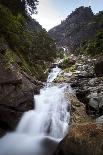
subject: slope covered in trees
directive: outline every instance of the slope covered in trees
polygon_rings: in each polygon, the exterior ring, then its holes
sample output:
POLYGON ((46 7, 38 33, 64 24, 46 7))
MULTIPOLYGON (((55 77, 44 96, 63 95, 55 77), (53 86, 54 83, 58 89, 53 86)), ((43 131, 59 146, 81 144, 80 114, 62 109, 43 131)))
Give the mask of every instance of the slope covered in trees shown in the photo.
POLYGON ((20 13, 24 14, 28 13, 29 10, 29 13, 34 14, 32 13, 36 13, 37 6, 38 2, 38 0, 21 0, 23 1, 19 0, 12 0, 14 1, 8 0, 9 1, 5 0, 0 0, 0 3, 5 6, 12 11, 13 14, 17 14, 20 13))
POLYGON ((31 18, 29 15, 36 11, 36 7, 37 1, 31 0, 0 0, 0 135, 4 134, 5 132, 13 130, 15 128, 23 113, 24 112, 33 109, 34 101, 34 94, 38 94, 42 84, 40 81, 45 81, 47 76, 46 72, 48 67, 54 60, 56 56, 55 48, 55 42, 51 39, 47 33, 38 22, 31 18))
MULTIPOLYGON (((19 6, 20 8, 21 7, 21 3, 18 3, 18 1, 13 1, 13 2, 9 4, 9 1, 6 5, 6 1, 3 1, 1 0, 0 9, 0 41, 1 47, 0 45, 1 51, 0 53, 5 57, 5 53, 6 55, 8 52, 8 51, 16 55, 21 59, 23 58, 23 59, 28 65, 26 66, 28 66, 27 70, 30 70, 32 73, 33 74, 39 78, 40 72, 44 72, 42 71, 46 69, 46 61, 48 64, 49 60, 51 63, 56 56, 55 49, 55 45, 54 41, 50 38, 46 31, 34 20, 25 12, 25 17, 19 10, 19 6), (15 10, 15 13, 17 14, 13 14, 13 10, 15 10), (16 12, 15 5, 18 9, 16 12)), ((33 8, 35 11, 35 9, 36 5, 33 5, 31 1, 31 6, 32 12, 33 14, 33 8), (32 7, 32 5, 35 6, 35 7, 32 7)), ((25 63, 23 64, 22 65, 23 61, 21 61, 20 67, 25 65, 25 63)), ((28 1, 24 3, 27 3, 28 5, 29 1, 28 1)), ((14 62, 17 60, 13 60, 14 62)), ((37 3, 37 1, 34 2, 37 3)))
MULTIPOLYGON (((49 33, 55 40, 57 44, 57 46, 61 47, 62 46, 67 47, 70 52, 74 52, 74 53, 78 51, 79 53, 79 47, 80 47, 85 43, 92 39, 94 39, 100 32, 102 35, 103 27, 103 13, 101 10, 98 14, 94 15, 90 7, 83 7, 83 6, 78 8, 69 15, 65 20, 61 22, 61 24, 55 27, 49 31, 49 33)), ((91 40, 90 42, 92 42, 91 40)), ((90 46, 90 43, 89 44, 90 46)))

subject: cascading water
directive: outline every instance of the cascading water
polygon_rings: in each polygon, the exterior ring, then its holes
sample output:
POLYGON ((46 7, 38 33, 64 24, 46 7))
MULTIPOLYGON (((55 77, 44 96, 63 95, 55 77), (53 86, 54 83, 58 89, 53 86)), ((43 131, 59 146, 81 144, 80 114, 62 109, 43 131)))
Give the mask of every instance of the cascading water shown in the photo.
POLYGON ((65 95, 65 90, 67 89, 67 85, 65 84, 53 85, 53 81, 61 71, 62 70, 57 67, 53 68, 47 79, 47 85, 42 89, 41 90, 39 95, 34 96, 35 102, 35 109, 25 113, 24 114, 20 122, 17 127, 16 131, 14 133, 10 133, 6 134, 3 138, 0 139, 0 155, 51 155, 57 146, 58 142, 64 137, 68 128, 69 116, 68 108, 68 104, 65 95))

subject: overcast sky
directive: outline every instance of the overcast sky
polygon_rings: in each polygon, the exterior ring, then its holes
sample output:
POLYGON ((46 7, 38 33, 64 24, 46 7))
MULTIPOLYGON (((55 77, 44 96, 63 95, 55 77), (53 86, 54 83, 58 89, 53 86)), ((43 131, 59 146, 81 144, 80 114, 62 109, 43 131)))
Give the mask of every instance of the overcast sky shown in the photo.
POLYGON ((60 24, 61 20, 63 20, 73 11, 78 7, 81 6, 91 6, 92 9, 94 13, 96 13, 102 10, 103 10, 103 0, 39 0, 39 4, 37 8, 38 9, 38 13, 37 15, 33 15, 33 19, 34 18, 47 30, 48 30, 57 25, 60 24))

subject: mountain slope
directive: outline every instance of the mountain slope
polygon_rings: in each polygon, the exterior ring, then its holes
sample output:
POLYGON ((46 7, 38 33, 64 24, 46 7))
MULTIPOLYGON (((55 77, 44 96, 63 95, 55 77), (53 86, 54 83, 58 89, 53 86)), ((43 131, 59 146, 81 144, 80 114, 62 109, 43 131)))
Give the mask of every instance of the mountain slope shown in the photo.
MULTIPOLYGON (((55 44, 54 42, 49 36, 39 23, 32 19, 28 14, 24 16, 24 15, 19 12, 12 13, 11 9, 2 4, 3 1, 0 1, 0 135, 4 134, 5 132, 13 130, 15 128, 23 113, 24 112, 34 108, 34 94, 40 93, 39 92, 39 91, 42 85, 42 81, 46 80, 47 74, 45 73, 49 65, 53 62, 55 57, 56 57, 55 48, 55 44)), ((18 2, 18 1, 15 1, 15 7, 18 2)), ((5 4, 9 4, 9 1, 8 3, 5 4)))
POLYGON ((93 13, 90 7, 83 7, 83 6, 78 8, 68 16, 65 20, 61 22, 61 24, 55 27, 49 31, 49 34, 56 40, 57 44, 57 46, 62 46, 66 47, 71 51, 73 52, 82 42, 90 39, 94 37, 99 29, 100 32, 103 28, 103 21, 100 17, 101 11, 99 14, 95 15, 93 13))

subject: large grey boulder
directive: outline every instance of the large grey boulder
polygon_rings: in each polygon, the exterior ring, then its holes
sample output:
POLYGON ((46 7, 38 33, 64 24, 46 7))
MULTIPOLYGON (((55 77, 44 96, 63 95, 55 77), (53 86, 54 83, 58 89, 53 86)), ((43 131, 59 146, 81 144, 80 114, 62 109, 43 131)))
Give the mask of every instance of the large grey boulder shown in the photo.
POLYGON ((0 135, 3 134, 8 131, 14 130, 21 117, 24 112, 30 110, 34 108, 34 94, 36 94, 39 92, 41 85, 42 84, 38 82, 32 79, 34 78, 29 75, 27 77, 27 74, 20 70, 17 66, 13 65, 9 68, 7 67, 5 63, 1 63, 3 64, 0 64, 0 135))

